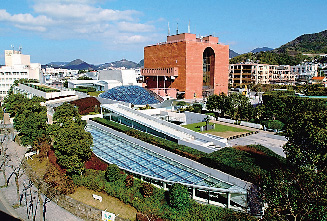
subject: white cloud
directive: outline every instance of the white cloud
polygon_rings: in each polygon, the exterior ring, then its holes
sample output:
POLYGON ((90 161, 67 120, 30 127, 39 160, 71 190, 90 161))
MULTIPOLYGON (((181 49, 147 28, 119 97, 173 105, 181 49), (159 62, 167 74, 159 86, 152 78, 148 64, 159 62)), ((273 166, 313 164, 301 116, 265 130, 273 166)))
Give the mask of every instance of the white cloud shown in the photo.
POLYGON ((151 32, 155 30, 155 27, 153 25, 141 24, 137 24, 129 22, 119 22, 118 25, 118 27, 120 31, 129 32, 151 32))
POLYGON ((131 10, 122 11, 109 9, 104 9, 84 4, 73 4, 51 3, 41 3, 33 6, 36 13, 47 15, 47 16, 61 20, 66 19, 73 19, 71 20, 78 19, 82 22, 82 21, 90 23, 91 22, 116 21, 121 20, 133 21, 134 20, 133 16, 140 14, 137 11, 131 10))
MULTIPOLYGON (((42 30, 44 30, 47 28, 44 26, 47 26, 53 23, 52 19, 42 15, 35 17, 34 17, 30 14, 17 14, 13 15, 9 14, 6 10, 1 9, 0 12, 0 21, 8 22, 19 28, 22 27, 26 26, 30 26, 30 29, 28 30, 32 30, 34 26, 35 27, 39 27, 43 26, 42 30)), ((22 29, 26 30, 26 28, 24 28, 22 29)))
POLYGON ((121 11, 97 6, 95 4, 103 1, 89 0, 34 0, 32 6, 33 12, 25 14, 9 14, 5 9, 0 9, 0 23, 5 22, 16 28, 26 31, 38 33, 42 33, 42 36, 53 39, 75 39, 73 38, 101 41, 106 43, 115 45, 120 44, 136 44, 151 41, 150 37, 156 30, 154 25, 150 21, 146 24, 139 22, 139 18, 143 13, 133 10, 125 10, 121 11))
POLYGON ((144 43, 151 40, 151 38, 146 36, 138 35, 123 35, 121 36, 114 41, 117 44, 123 43, 124 44, 142 43, 144 43))

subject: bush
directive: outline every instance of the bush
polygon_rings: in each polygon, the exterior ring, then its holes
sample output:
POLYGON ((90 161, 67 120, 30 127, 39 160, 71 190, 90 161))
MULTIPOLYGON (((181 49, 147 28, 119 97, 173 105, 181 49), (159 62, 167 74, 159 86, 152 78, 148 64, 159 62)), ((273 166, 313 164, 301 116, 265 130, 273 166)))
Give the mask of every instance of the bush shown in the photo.
POLYGON ((186 187, 179 183, 174 183, 169 190, 169 205, 172 207, 177 209, 178 210, 187 210, 189 207, 190 200, 188 191, 186 187))
POLYGON ((73 105, 78 107, 78 110, 79 114, 84 115, 88 114, 91 112, 99 112, 100 106, 100 102, 94 97, 88 97, 84 98, 70 102, 73 105))
POLYGON ((108 165, 108 164, 100 159, 92 152, 91 158, 87 161, 85 163, 85 168, 88 169, 98 170, 105 171, 107 169, 108 165))
POLYGON ((126 187, 132 187, 134 183, 134 179, 133 175, 129 174, 131 175, 128 175, 125 179, 125 183, 126 187))
POLYGON ((114 164, 109 164, 107 168, 105 174, 106 180, 109 182, 113 182, 118 180, 122 178, 122 174, 121 171, 118 166, 114 164))
POLYGON ((143 183, 141 188, 141 192, 144 197, 149 197, 153 195, 153 186, 151 184, 144 182, 146 183, 143 183))
POLYGON ((75 190, 75 186, 73 180, 69 177, 62 173, 53 166, 52 165, 48 167, 46 172, 44 176, 43 175, 43 180, 50 185, 51 189, 52 188, 59 192, 58 193, 66 195, 69 194, 73 193, 75 190))

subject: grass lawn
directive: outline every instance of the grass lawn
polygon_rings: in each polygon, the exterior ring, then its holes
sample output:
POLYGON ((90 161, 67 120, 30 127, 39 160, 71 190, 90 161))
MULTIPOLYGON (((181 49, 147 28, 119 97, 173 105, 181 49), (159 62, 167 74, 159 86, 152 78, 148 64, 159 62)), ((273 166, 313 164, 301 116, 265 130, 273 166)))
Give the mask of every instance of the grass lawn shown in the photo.
MULTIPOLYGON (((205 126, 206 122, 201 122, 199 123, 190 124, 186 125, 183 125, 183 127, 187 128, 196 132, 213 134, 214 135, 226 138, 232 136, 241 134, 246 133, 251 131, 235 127, 224 125, 219 124, 215 124, 215 129, 207 131, 201 132, 200 126, 205 126)), ((214 123, 209 123, 212 124, 214 123)))
MULTIPOLYGON (((105 193, 93 191, 88 189, 84 187, 77 187, 75 193, 68 195, 78 201, 83 203, 101 210, 106 210, 116 214, 116 217, 119 213, 119 217, 131 220, 136 220, 136 216, 137 210, 133 207, 124 203, 118 199, 114 197, 112 197, 105 193), (92 194, 94 194, 102 196, 102 202, 93 198, 92 194)), ((47 170, 47 168, 52 165, 47 158, 41 160, 40 162, 36 155, 31 159, 27 160, 28 163, 37 174, 39 177, 43 177, 47 170)))
POLYGON ((99 97, 97 96, 105 91, 96 91, 94 92, 88 92, 88 95, 95 97, 99 97))
POLYGON ((39 177, 43 177, 46 172, 48 167, 49 167, 50 163, 48 159, 44 159, 41 161, 40 162, 36 155, 34 155, 32 159, 27 160, 28 165, 29 164, 39 177))
POLYGON ((70 195, 69 196, 79 201, 98 209, 107 211, 116 214, 116 217, 119 213, 119 217, 126 219, 132 220, 136 220, 136 216, 137 210, 133 207, 124 203, 118 199, 110 196, 105 193, 93 191, 88 189, 84 187, 78 187, 74 193, 70 195), (94 194, 98 195, 102 197, 102 202, 93 198, 92 194, 94 194))

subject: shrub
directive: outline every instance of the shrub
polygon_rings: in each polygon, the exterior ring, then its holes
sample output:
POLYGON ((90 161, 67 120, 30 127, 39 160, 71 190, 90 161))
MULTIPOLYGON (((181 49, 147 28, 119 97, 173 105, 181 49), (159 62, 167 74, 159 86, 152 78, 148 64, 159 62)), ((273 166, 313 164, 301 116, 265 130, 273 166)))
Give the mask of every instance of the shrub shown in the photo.
POLYGON ((109 165, 100 159, 92 152, 91 158, 86 162, 85 163, 85 168, 88 169, 98 170, 105 171, 107 168, 108 166, 109 165))
POLYGON ((179 183, 174 183, 169 190, 169 205, 172 207, 177 209, 178 210, 184 210, 188 209, 190 201, 189 195, 188 191, 186 187, 179 183))
POLYGON ((146 183, 143 183, 141 188, 141 192, 144 197, 149 197, 153 195, 153 186, 151 184, 144 182, 146 183))
POLYGON ((73 105, 78 107, 78 110, 79 114, 84 115, 91 113, 89 112, 94 112, 99 111, 100 103, 95 97, 88 97, 84 98, 70 102, 73 105))
POLYGON ((114 164, 109 164, 107 168, 105 174, 106 180, 109 182, 113 182, 118 180, 122 178, 122 175, 120 170, 118 166, 114 164))
POLYGON ((132 187, 134 183, 134 179, 133 175, 129 174, 131 175, 129 175, 126 177, 125 182, 126 187, 132 187))
POLYGON ((49 184, 51 188, 53 188, 61 194, 65 194, 64 195, 73 193, 75 190, 75 186, 73 180, 69 177, 59 171, 56 167, 50 166, 49 166, 43 178, 45 182, 49 184))

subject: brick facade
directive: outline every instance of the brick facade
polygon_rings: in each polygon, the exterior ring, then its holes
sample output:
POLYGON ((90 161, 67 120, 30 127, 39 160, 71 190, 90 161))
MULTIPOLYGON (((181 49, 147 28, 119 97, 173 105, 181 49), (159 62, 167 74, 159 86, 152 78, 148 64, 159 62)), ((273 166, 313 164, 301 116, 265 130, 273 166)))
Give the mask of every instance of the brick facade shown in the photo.
MULTIPOLYGON (((229 49, 228 45, 224 45, 218 44, 218 38, 210 36, 200 39, 194 34, 186 33, 167 37, 167 43, 144 47, 144 69, 167 68, 178 67, 178 77, 175 78, 173 83, 169 83, 165 88, 175 88, 180 92, 185 92, 185 99, 193 99, 194 97, 201 98, 202 96, 203 82, 203 53, 206 48, 211 48, 214 52, 213 67, 214 67, 212 83, 214 93, 217 94, 223 92, 227 94, 228 90, 228 76, 229 54, 229 49)), ((147 87, 152 88, 157 85, 155 77, 150 77, 144 76, 147 80, 147 87)))

